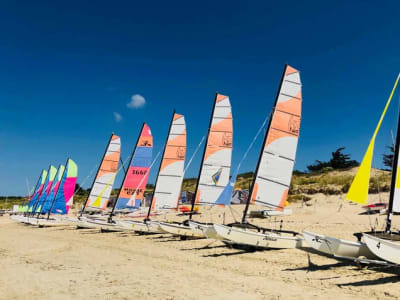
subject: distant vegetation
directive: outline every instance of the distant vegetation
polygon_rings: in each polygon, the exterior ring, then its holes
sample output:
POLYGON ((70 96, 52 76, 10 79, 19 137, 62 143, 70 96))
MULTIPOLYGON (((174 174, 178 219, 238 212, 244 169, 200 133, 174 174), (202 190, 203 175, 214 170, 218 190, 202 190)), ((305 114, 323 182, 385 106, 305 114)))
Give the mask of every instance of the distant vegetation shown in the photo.
POLYGON ((330 160, 326 162, 322 161, 316 160, 315 164, 308 165, 307 168, 310 172, 329 171, 339 169, 345 169, 357 166, 359 166, 359 163, 355 160, 351 160, 349 154, 343 154, 342 152, 345 148, 346 147, 343 147, 339 148, 335 151, 331 153, 332 157, 330 160))
MULTIPOLYGON (((293 172, 293 176, 289 192, 289 201, 306 201, 310 199, 310 195, 321 193, 327 195, 334 195, 347 193, 356 172, 355 168, 360 164, 356 161, 350 159, 350 154, 343 154, 344 146, 331 153, 332 156, 330 160, 326 162, 317 160, 315 163, 307 166, 308 172, 304 172, 296 170, 293 172)), ((369 190, 370 193, 386 192, 390 190, 391 172, 387 170, 372 169, 369 190)), ((249 189, 252 183, 254 174, 253 172, 247 172, 238 175, 235 185, 235 189, 249 189)), ((75 207, 81 207, 86 200, 90 192, 90 189, 83 189, 77 183, 74 199, 75 207)), ((26 199, 22 197, 0 197, 0 209, 10 208, 15 204, 23 204, 26 199)), ((197 182, 197 178, 185 178, 182 184, 182 190, 194 192, 197 182)), ((385 166, 391 168, 393 159, 393 147, 389 146, 391 153, 383 155, 383 162, 385 166)), ((147 184, 145 194, 153 193, 154 189, 154 184, 147 184)), ((118 195, 119 189, 114 189, 111 194, 113 198, 118 195)))
POLYGON ((395 150, 393 145, 389 145, 391 146, 387 146, 387 150, 388 148, 390 152, 389 154, 383 154, 383 162, 384 166, 388 168, 390 170, 392 170, 393 160, 394 154, 394 150, 395 150))

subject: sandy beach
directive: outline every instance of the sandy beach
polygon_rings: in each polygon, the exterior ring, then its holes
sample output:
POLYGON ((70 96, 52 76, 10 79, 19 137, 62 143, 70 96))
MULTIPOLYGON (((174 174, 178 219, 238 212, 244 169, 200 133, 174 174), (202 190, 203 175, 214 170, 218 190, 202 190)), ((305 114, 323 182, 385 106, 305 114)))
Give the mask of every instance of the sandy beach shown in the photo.
MULTIPOLYGON (((353 264, 298 249, 274 250, 251 252, 227 248, 221 243, 203 239, 182 241, 167 234, 159 235, 137 235, 133 233, 100 233, 96 230, 76 230, 72 227, 52 228, 38 228, 16 223, 4 215, 0 220, 0 299, 7 299, 206 299, 394 299, 400 297, 399 278, 394 268, 359 268, 353 264)), ((376 222, 376 216, 358 215, 362 210, 359 206, 344 202, 337 196, 315 195, 309 207, 297 203, 290 206, 294 212, 292 216, 284 217, 284 228, 301 231, 305 229, 338 237, 353 239, 352 234, 358 230, 368 230, 370 222, 376 222)), ((220 221, 224 210, 228 214, 227 208, 215 208, 195 217, 204 222, 207 218, 220 221)), ((280 218, 273 221, 253 220, 258 224, 278 226, 280 218)), ((384 217, 379 217, 379 224, 383 224, 384 217)), ((371 201, 376 200, 377 195, 371 195, 371 201)), ((240 206, 234 206, 234 210, 240 211, 240 206)), ((399 221, 396 216, 395 228, 399 221)), ((388 195, 381 194, 382 199, 388 195)))

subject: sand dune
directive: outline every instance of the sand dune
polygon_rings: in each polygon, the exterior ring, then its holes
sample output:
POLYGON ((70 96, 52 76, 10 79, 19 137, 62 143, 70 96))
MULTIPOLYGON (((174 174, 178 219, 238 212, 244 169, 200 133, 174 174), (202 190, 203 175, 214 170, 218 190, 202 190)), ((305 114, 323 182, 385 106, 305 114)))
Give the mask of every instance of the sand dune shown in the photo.
MULTIPOLYGON (((0 218, 0 299, 82 299, 86 298, 111 299, 336 299, 392 299, 400 297, 399 277, 394 269, 359 269, 354 265, 327 257, 297 249, 276 250, 253 252, 227 248, 221 243, 208 240, 194 240, 182 241, 167 234, 142 236, 125 233, 99 233, 94 230, 76 230, 72 227, 58 228, 37 228, 15 223, 6 216, 0 218)), ((315 195, 311 206, 293 205, 294 215, 284 218, 284 228, 301 231, 306 228, 318 232, 353 239, 352 232, 368 229, 370 222, 376 222, 376 216, 358 215, 361 210, 359 206, 345 203, 337 196, 315 195)), ((202 220, 221 221, 224 211, 226 222, 231 215, 228 209, 215 208, 195 218, 202 220)), ((254 220, 265 225, 278 226, 280 219, 268 221, 254 220)), ((379 224, 383 225, 383 218, 379 217, 379 224)), ((241 207, 233 207, 239 211, 241 207)), ((400 221, 395 219, 395 225, 400 221)))

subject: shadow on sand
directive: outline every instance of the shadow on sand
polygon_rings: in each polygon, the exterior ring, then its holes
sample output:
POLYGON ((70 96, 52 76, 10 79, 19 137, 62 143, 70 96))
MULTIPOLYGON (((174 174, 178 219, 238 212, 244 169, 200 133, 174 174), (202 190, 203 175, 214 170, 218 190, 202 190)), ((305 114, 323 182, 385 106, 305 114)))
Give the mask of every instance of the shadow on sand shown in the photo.
POLYGON ((370 286, 383 284, 390 283, 397 283, 400 281, 400 277, 399 275, 395 275, 393 276, 377 279, 371 279, 354 282, 347 283, 341 284, 337 284, 338 287, 354 286, 355 287, 366 286, 370 286))

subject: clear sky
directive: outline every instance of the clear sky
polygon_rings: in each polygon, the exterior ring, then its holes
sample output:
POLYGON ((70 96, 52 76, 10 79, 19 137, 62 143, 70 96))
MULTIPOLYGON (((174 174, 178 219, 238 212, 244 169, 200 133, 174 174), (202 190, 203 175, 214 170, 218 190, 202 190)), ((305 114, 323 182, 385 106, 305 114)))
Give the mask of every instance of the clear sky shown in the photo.
MULTIPOLYGON (((216 90, 229 96, 233 107, 234 129, 233 167, 237 164, 273 104, 284 64, 288 63, 301 71, 303 87, 303 112, 296 168, 302 170, 316 159, 328 159, 332 151, 341 146, 358 161, 362 157, 400 68, 400 3, 396 1, 241 1, 241 5, 228 1, 68 1, 63 3, 55 1, 3 1, 0 5, 0 168, 0 195, 26 195, 26 177, 33 186, 42 168, 63 163, 69 156, 79 164, 78 183, 82 183, 99 162, 111 131, 122 137, 122 159, 130 155, 143 120, 148 123, 153 131, 156 154, 163 146, 173 108, 186 117, 188 134, 188 157, 192 154, 200 139, 206 132, 216 90)), ((390 130, 396 128, 399 97, 397 93, 376 142, 375 165, 381 167, 381 157, 386 145, 391 143, 390 130)), ((261 143, 260 138, 240 171, 254 170, 261 143)), ((188 170, 186 177, 197 176, 200 160, 199 153, 188 170)), ((158 163, 151 173, 150 182, 154 181, 158 163)), ((83 185, 89 187, 95 171, 83 185)))

